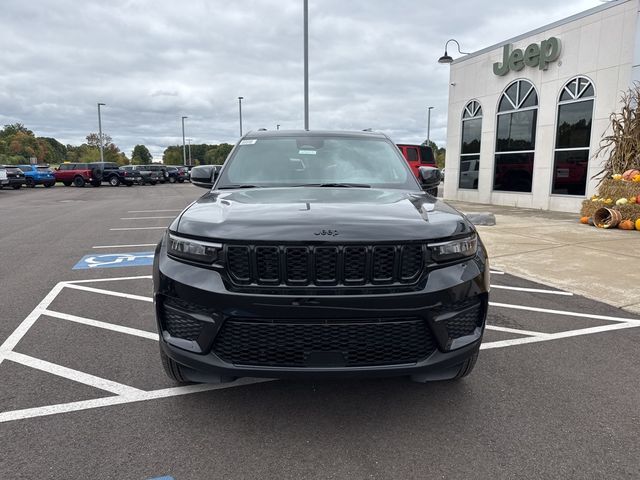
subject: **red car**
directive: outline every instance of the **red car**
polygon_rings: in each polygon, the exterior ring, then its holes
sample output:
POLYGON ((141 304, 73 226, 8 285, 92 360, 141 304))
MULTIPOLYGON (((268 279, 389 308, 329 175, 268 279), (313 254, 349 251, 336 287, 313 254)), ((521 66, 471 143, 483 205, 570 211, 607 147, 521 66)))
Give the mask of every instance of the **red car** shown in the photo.
POLYGON ((431 148, 423 145, 401 144, 396 144, 409 164, 416 178, 420 179, 418 167, 424 166, 435 167, 437 166, 433 152, 431 148))

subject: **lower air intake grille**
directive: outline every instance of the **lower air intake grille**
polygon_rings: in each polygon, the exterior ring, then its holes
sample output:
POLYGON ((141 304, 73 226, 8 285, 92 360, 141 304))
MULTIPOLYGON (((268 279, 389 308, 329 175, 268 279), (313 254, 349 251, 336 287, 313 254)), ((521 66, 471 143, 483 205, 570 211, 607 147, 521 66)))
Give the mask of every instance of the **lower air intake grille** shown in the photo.
POLYGON ((184 302, 174 301, 176 300, 168 300, 163 303, 161 318, 164 328, 172 337, 188 340, 197 340, 202 330, 203 324, 189 315, 181 311, 176 307, 184 302))
POLYGON ((424 321, 416 318, 403 319, 380 319, 338 320, 310 322, 306 320, 266 321, 247 319, 230 319, 225 322, 214 344, 214 353, 228 363, 251 366, 294 367, 343 367, 407 364, 415 363, 431 354, 437 348, 424 321))
POLYGON ((472 334, 477 326, 479 326, 481 311, 481 304, 476 305, 446 321, 447 328, 449 336, 452 340, 461 337, 472 334))

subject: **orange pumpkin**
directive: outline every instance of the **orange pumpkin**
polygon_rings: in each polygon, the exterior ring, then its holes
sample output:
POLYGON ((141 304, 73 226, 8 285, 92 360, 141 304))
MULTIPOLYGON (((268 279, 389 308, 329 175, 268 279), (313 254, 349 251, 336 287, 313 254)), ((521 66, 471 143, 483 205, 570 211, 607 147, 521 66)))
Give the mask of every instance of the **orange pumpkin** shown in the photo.
POLYGON ((622 179, 628 181, 632 181, 632 180, 636 175, 640 174, 640 170, 634 169, 630 169, 626 171, 622 174, 622 179))
POLYGON ((626 220, 622 220, 618 225, 618 228, 625 230, 632 230, 634 229, 634 225, 633 221, 629 219, 624 219, 626 220))
POLYGON ((589 222, 589 217, 585 216, 584 216, 580 218, 580 223, 583 224, 588 224, 589 222))
POLYGON ((638 218, 635 223, 635 226, 636 230, 640 231, 640 218, 638 218))

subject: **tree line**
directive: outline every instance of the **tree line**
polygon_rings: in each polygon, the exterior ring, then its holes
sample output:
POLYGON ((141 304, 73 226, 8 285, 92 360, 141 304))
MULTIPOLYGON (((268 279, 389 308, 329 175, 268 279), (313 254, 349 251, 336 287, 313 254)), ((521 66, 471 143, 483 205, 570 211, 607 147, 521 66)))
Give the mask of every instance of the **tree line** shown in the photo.
MULTIPOLYGON (((0 129, 0 164, 30 164, 34 158, 36 163, 60 164, 66 162, 76 162, 87 163, 100 161, 100 137, 98 133, 91 133, 86 136, 86 142, 78 146, 69 144, 65 145, 53 138, 36 136, 32 131, 19 122, 0 129)), ((104 161, 116 163, 120 165, 135 164, 148 164, 153 161, 153 157, 145 145, 139 144, 134 147, 129 157, 114 144, 111 137, 103 132, 102 139, 104 161)), ((225 142, 219 145, 201 144, 191 145, 191 154, 192 164, 222 164, 233 147, 225 142)), ((183 165, 183 155, 182 146, 168 146, 163 153, 163 163, 173 165, 183 165)))

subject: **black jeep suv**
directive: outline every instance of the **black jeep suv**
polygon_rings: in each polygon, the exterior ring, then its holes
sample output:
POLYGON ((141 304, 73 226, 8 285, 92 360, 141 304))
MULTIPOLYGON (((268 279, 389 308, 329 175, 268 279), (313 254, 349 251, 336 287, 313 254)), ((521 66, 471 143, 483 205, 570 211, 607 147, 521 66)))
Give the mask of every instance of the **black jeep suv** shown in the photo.
POLYGON ((460 213, 422 190, 440 181, 439 170, 422 166, 420 184, 392 140, 379 133, 278 131, 247 133, 234 148, 220 173, 212 166, 195 167, 191 173, 192 183, 213 189, 188 207, 174 220, 157 247, 154 265, 154 296, 162 362, 166 373, 176 381, 222 382, 245 376, 281 377, 336 377, 408 375, 419 381, 454 379, 468 375, 475 364, 484 330, 488 304, 489 272, 486 252, 473 225, 460 213))

